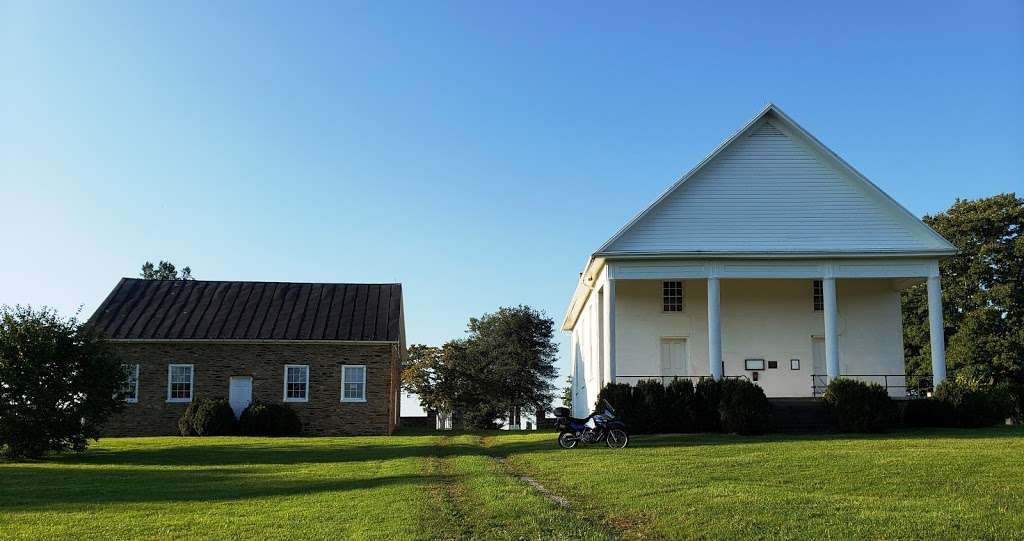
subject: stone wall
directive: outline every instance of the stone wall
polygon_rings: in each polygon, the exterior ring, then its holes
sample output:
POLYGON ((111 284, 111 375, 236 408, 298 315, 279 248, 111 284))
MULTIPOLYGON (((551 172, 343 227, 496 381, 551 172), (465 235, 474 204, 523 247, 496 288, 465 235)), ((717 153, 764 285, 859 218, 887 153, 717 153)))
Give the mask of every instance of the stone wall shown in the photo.
POLYGON ((228 398, 229 378, 233 376, 252 376, 252 400, 282 402, 285 364, 309 364, 309 402, 288 402, 302 420, 304 435, 389 434, 395 429, 398 416, 399 354, 397 345, 388 344, 314 343, 290 342, 285 343, 163 342, 120 342, 117 347, 125 364, 140 364, 138 402, 126 404, 126 408, 106 423, 105 435, 138 436, 177 435, 177 422, 188 403, 167 403, 168 364, 194 364, 193 398, 228 398), (341 402, 341 365, 366 365, 366 402, 341 402))

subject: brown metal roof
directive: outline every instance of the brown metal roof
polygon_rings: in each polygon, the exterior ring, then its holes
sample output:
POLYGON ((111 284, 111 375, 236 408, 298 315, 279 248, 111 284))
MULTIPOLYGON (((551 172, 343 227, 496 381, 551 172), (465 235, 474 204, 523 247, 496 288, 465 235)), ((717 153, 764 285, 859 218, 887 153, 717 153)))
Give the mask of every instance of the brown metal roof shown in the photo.
POLYGON ((111 339, 168 340, 190 339, 217 340, 328 340, 351 341, 399 341, 401 329, 401 284, 348 284, 214 281, 188 280, 151 280, 123 278, 89 320, 111 339))

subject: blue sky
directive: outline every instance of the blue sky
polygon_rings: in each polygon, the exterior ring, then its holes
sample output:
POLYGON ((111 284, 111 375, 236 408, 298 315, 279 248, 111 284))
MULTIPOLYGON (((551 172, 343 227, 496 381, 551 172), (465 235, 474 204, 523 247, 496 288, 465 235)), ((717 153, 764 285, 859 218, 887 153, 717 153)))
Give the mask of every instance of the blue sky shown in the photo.
POLYGON ((585 258, 619 227, 771 100, 915 214, 941 211, 958 197, 973 198, 1024 188, 1024 3, 1008 2, 804 3, 409 2, 297 3, 0 2, 0 219, 5 243, 0 269, 0 304, 48 305, 88 316, 121 276, 133 276, 147 258, 191 265, 198 278, 299 281, 400 281, 405 287, 409 340, 436 344, 462 334, 468 318, 504 305, 528 303, 560 320, 585 258))

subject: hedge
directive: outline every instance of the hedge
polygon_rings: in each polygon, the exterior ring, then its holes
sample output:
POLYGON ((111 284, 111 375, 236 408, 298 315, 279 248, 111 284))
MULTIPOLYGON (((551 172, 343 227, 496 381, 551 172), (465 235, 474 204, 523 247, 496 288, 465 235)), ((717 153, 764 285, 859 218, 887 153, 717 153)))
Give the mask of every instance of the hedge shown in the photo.
POLYGON ((771 405, 761 387, 747 380, 735 379, 720 381, 721 392, 720 396, 719 409, 722 431, 730 433, 735 433, 743 435, 763 434, 771 430, 771 405))
POLYGON ((237 433, 237 425, 232 408, 227 400, 203 398, 194 400, 186 409, 178 421, 179 432, 184 436, 206 436, 229 435, 237 433))
POLYGON ((1014 400, 1007 385, 993 384, 977 379, 959 375, 957 377, 948 379, 936 387, 934 397, 949 404, 955 413, 956 424, 962 427, 973 428, 991 426, 1002 423, 1014 413, 1014 400))
POLYGON ((302 430, 302 423, 293 409, 286 404, 273 403, 254 401, 244 410, 239 419, 239 429, 242 434, 253 436, 290 436, 299 435, 302 430))
POLYGON ((884 387, 876 383, 869 383, 841 377, 832 380, 826 388, 823 399, 830 412, 834 427, 841 432, 881 432, 893 425, 896 417, 896 406, 884 387))
POLYGON ((595 409, 600 410, 602 401, 606 400, 615 408, 617 416, 625 423, 629 431, 635 434, 673 432, 681 433, 698 432, 716 432, 724 430, 741 434, 757 434, 767 432, 770 428, 771 407, 762 389, 749 381, 741 380, 715 381, 709 378, 701 380, 695 387, 688 379, 671 381, 667 387, 657 380, 643 380, 632 386, 625 384, 608 384, 600 391, 595 409))

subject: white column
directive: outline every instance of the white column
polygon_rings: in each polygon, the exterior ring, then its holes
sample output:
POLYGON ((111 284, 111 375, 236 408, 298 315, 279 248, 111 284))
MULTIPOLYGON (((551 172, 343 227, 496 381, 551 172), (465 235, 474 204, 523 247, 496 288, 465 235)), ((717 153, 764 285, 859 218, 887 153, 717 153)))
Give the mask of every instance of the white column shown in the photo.
POLYGON ((709 371, 714 380, 722 379, 721 329, 720 316, 720 283, 718 277, 709 277, 707 281, 708 321, 708 329, 709 371))
POLYGON ((608 368, 607 370, 608 382, 615 383, 617 374, 615 348, 616 350, 615 330, 616 332, 615 318, 616 280, 609 278, 606 287, 606 309, 607 311, 605 316, 606 330, 605 334, 606 338, 605 349, 608 360, 608 368))
POLYGON ((828 383, 839 376, 838 325, 838 317, 835 278, 827 277, 823 279, 823 299, 825 335, 825 346, 826 368, 828 383))
POLYGON ((941 291, 940 276, 928 276, 927 283, 928 306, 933 383, 936 386, 946 379, 946 367, 944 355, 944 328, 941 291))

